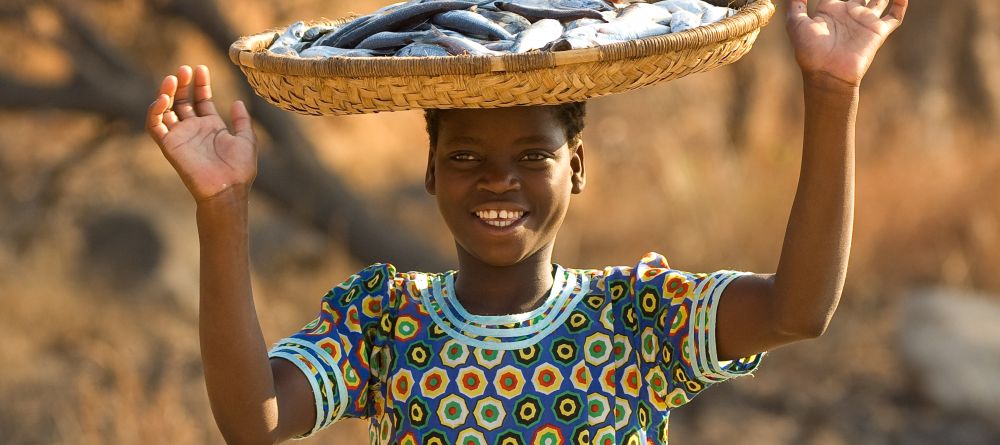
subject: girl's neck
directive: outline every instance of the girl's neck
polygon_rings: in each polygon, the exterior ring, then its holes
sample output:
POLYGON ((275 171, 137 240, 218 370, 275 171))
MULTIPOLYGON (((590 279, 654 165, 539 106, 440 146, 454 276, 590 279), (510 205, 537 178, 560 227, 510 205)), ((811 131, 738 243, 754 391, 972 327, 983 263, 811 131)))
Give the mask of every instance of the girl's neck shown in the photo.
POLYGON ((459 302, 468 312, 478 315, 505 315, 529 312, 543 304, 553 284, 551 256, 552 248, 551 244, 522 261, 511 266, 493 266, 474 257, 459 246, 458 250, 459 266, 455 281, 455 293, 459 302))

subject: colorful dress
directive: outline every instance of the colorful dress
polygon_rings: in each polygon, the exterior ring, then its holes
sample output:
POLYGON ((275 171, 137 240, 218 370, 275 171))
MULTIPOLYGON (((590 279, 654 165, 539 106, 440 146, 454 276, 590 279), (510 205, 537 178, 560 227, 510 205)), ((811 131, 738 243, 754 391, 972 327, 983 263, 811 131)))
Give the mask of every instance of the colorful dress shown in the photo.
POLYGON ((733 361, 718 361, 714 331, 718 302, 726 286, 745 272, 721 271, 710 274, 694 274, 670 269, 664 257, 651 251, 634 267, 622 266, 599 269, 572 269, 553 264, 553 287, 542 305, 529 313, 501 316, 485 316, 468 313, 454 296, 455 270, 442 273, 397 272, 391 264, 372 264, 331 290, 322 300, 319 317, 295 334, 277 342, 268 355, 289 360, 306 375, 313 389, 317 416, 310 435, 343 417, 368 418, 371 444, 607 444, 667 444, 669 410, 684 404, 711 384, 754 371, 761 360, 761 354, 733 361))

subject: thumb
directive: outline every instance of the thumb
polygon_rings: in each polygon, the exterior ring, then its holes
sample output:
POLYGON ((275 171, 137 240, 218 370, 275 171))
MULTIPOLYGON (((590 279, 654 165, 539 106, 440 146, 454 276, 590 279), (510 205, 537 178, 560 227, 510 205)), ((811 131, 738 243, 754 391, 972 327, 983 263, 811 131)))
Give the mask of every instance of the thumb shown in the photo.
POLYGON ((790 0, 788 4, 787 18, 788 22, 800 20, 804 18, 807 19, 809 18, 807 11, 807 0, 790 0))
POLYGON ((239 100, 233 102, 231 109, 231 115, 233 123, 233 128, 236 136, 244 137, 245 138, 253 143, 256 143, 256 139, 252 126, 252 120, 244 102, 239 100))

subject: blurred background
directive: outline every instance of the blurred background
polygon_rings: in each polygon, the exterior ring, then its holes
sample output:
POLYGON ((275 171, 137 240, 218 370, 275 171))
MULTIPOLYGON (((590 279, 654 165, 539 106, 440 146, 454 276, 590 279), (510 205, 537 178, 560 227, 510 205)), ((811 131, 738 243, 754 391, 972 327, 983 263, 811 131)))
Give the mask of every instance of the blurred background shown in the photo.
MULTIPOLYGON (((220 111, 236 98, 254 99, 225 54, 235 38, 297 21, 369 11, 388 1, 252 0, 3 0, 0 9, 0 244, 0 444, 219 443, 202 379, 197 333, 198 245, 192 200, 153 142, 142 132, 143 117, 161 78, 185 63, 210 66, 220 111)), ((968 0, 912 2, 904 24, 881 51, 863 85, 858 127, 857 204, 854 245, 842 305, 824 337, 772 351, 755 377, 719 385, 672 415, 671 438, 675 444, 997 444, 1000 436, 1000 80, 1000 3, 968 0)), ((705 272, 724 268, 771 272, 776 266, 798 174, 803 126, 801 81, 784 29, 785 1, 778 1, 778 10, 749 55, 734 65, 639 91, 590 101, 586 132, 588 187, 573 203, 557 244, 554 261, 570 268, 633 264, 647 251, 661 252, 676 269, 705 272)), ((305 117, 279 111, 257 99, 250 103, 263 153, 252 201, 252 262, 256 304, 266 339, 273 343, 313 318, 325 291, 372 261, 389 261, 404 270, 454 268, 454 243, 422 185, 427 143, 420 111, 345 117, 305 117)), ((365 422, 345 421, 303 443, 367 442, 365 422)))

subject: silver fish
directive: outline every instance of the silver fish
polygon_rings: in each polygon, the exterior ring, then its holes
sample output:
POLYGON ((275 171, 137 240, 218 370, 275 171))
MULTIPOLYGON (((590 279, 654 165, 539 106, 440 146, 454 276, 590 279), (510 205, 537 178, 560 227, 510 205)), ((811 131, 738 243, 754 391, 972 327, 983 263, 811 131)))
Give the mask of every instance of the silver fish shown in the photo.
POLYGON ((580 37, 562 37, 554 41, 542 49, 548 51, 562 51, 587 48, 598 46, 600 43, 592 39, 580 37))
POLYGON ((670 32, 679 32, 695 28, 701 25, 701 16, 690 12, 686 10, 679 10, 672 13, 672 17, 670 23, 670 32))
POLYGON ((661 35, 671 32, 670 27, 653 22, 635 21, 622 21, 616 22, 586 26, 569 31, 563 37, 576 43, 588 41, 601 45, 661 35))
POLYGON ((432 44, 420 42, 414 42, 404 47, 395 53, 395 56, 402 57, 421 57, 444 56, 450 56, 449 52, 444 48, 440 46, 432 44))
POLYGON ((554 19, 543 19, 536 22, 529 28, 518 35, 514 45, 510 51, 514 53, 523 53, 535 49, 539 49, 558 39, 562 36, 564 30, 562 24, 558 21, 554 19))
POLYGON ((599 11, 591 9, 568 9, 530 6, 508 1, 499 1, 494 4, 501 10, 512 12, 522 16, 533 22, 544 19, 553 19, 562 21, 575 20, 585 18, 604 19, 604 17, 599 11))
POLYGON ((665 0, 659 2, 653 3, 653 5, 667 9, 670 13, 675 13, 678 11, 686 11, 699 17, 699 19, 709 5, 699 0, 665 0))
POLYGON ((404 5, 376 17, 362 25, 344 34, 334 42, 333 46, 344 48, 352 48, 367 37, 382 31, 390 31, 406 25, 422 21, 437 14, 452 10, 467 9, 474 5, 474 2, 451 0, 439 0, 423 3, 404 5))
POLYGON ((338 30, 328 34, 316 41, 315 46, 336 46, 335 43, 344 35, 366 24, 378 16, 378 14, 370 14, 365 16, 359 17, 349 22, 342 25, 338 30))
POLYGON ((593 19, 587 18, 572 21, 566 24, 564 32, 572 30, 580 27, 604 23, 604 20, 593 19))
POLYGON ((494 11, 482 9, 477 9, 477 13, 490 20, 496 23, 512 34, 518 34, 531 26, 531 22, 519 15, 505 11, 494 11))
POLYGON ((519 5, 539 8, 558 9, 567 9, 571 10, 580 9, 588 9, 598 11, 612 11, 616 9, 615 5, 605 0, 504 0, 505 2, 519 5))
POLYGON ((335 46, 335 43, 344 35, 366 24, 373 19, 378 17, 386 13, 407 5, 420 3, 424 0, 411 0, 409 1, 394 3, 379 9, 372 13, 357 18, 349 22, 339 25, 338 29, 328 34, 324 37, 316 42, 316 46, 335 46))
POLYGON ((297 56, 300 54, 296 50, 289 46, 273 46, 267 50, 273 54, 293 56, 297 56))
POLYGON ((323 35, 338 30, 338 27, 331 25, 315 25, 305 30, 302 35, 300 41, 306 41, 310 42, 316 40, 323 35))
POLYGON ((516 42, 513 40, 498 40, 500 41, 495 41, 484 44, 484 47, 493 51, 504 52, 509 52, 516 42))
POLYGON ((450 36, 437 29, 432 29, 429 37, 421 39, 421 42, 434 44, 445 48, 449 54, 456 55, 499 55, 499 52, 493 51, 478 43, 462 37, 450 36))
POLYGON ((702 25, 712 24, 730 16, 734 15, 736 11, 727 7, 712 6, 705 10, 701 20, 702 25))
POLYGON ((327 46, 315 46, 302 51, 299 55, 304 58, 309 58, 346 57, 371 57, 380 54, 371 50, 361 49, 345 49, 327 46))
POLYGON ((285 46, 291 47, 290 46, 300 41, 306 29, 304 22, 298 21, 291 25, 281 34, 277 38, 270 47, 285 46))
POLYGON ((464 10, 456 10, 437 14, 431 18, 431 23, 442 26, 471 35, 482 36, 492 40, 510 40, 514 38, 512 34, 498 24, 477 13, 464 10))
POLYGON ((360 49, 368 49, 372 50, 390 48, 400 48, 412 43, 420 38, 428 35, 428 31, 393 32, 386 31, 370 36, 358 44, 355 48, 360 49))
POLYGON ((664 24, 669 24, 671 17, 671 12, 666 8, 659 7, 645 3, 634 3, 618 11, 616 21, 642 20, 664 24))

